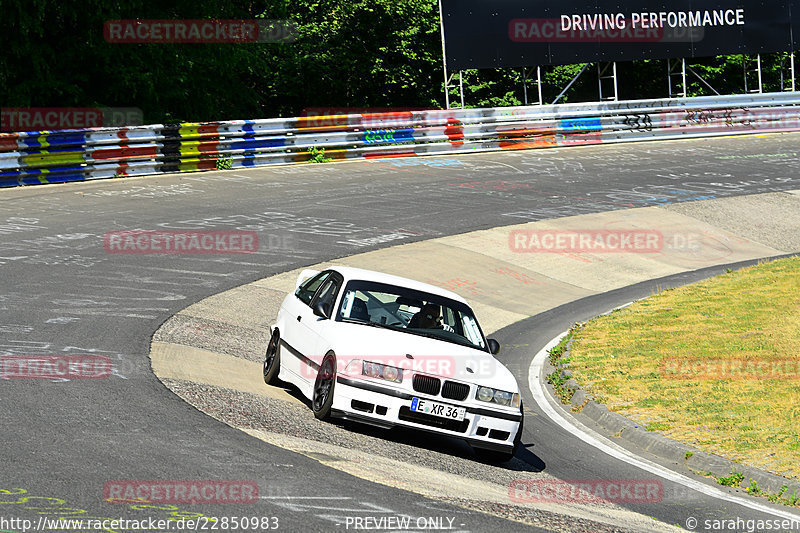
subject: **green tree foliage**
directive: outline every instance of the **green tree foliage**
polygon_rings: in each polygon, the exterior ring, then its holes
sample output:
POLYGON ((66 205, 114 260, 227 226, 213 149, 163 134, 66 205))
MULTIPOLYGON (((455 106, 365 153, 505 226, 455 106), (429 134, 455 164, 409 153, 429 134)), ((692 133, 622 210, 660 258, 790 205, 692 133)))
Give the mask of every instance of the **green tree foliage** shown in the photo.
POLYGON ((426 107, 435 106, 442 99, 441 50, 437 0, 355 0, 347 2, 323 0, 310 2, 295 2, 293 18, 300 26, 301 35, 293 51, 295 56, 282 67, 275 85, 275 95, 288 102, 289 108, 296 111, 305 107, 376 107, 397 106, 426 107))
POLYGON ((147 122, 192 121, 297 115, 306 107, 336 106, 367 107, 403 106, 432 107, 442 98, 437 0, 358 0, 351 2, 292 0, 245 1, 239 0, 180 0, 168 3, 131 0, 108 2, 101 0, 30 0, 0 3, 0 14, 7 28, 0 63, 0 103, 3 107, 96 106, 140 107, 147 122), (290 43, 204 44, 122 44, 105 42, 103 31, 105 21, 120 19, 255 19, 289 19, 299 26, 299 39, 290 43))
POLYGON ((256 15, 248 2, 224 0, 180 1, 167 3, 132 0, 113 2, 98 0, 27 0, 23 2, 3 2, 0 13, 11 31, 4 36, 5 45, 1 59, 0 102, 5 107, 94 106, 140 107, 147 121, 194 120, 251 115, 260 98, 259 89, 266 66, 257 44, 122 44, 106 42, 103 34, 104 22, 117 19, 252 18, 256 15))

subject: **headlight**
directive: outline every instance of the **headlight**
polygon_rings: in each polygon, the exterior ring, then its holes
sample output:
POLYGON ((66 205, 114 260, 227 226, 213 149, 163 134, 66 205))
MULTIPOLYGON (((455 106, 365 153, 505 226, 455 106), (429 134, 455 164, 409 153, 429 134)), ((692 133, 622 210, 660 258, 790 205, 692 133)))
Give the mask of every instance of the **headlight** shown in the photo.
POLYGON ((486 387, 479 387, 476 396, 478 400, 486 402, 491 402, 494 397, 494 389, 486 387))
POLYGON ((520 403, 519 394, 495 389, 482 386, 477 388, 476 399, 483 402, 494 403, 505 406, 519 407, 520 403))
POLYGON ((512 393, 507 392, 498 390, 495 393, 494 398, 495 402, 502 405, 511 405, 512 393))
POLYGON ((395 367, 367 361, 363 361, 362 368, 362 374, 369 377, 390 381, 398 383, 402 382, 402 370, 395 367))

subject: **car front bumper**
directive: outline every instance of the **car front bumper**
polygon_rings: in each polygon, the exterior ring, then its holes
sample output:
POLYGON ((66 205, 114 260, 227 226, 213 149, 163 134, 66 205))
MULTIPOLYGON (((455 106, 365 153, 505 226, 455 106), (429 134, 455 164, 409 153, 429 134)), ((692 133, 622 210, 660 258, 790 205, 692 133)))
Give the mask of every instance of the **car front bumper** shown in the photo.
POLYGON ((480 407, 442 398, 417 393, 413 394, 382 386, 374 382, 351 378, 340 375, 337 377, 332 408, 334 416, 387 428, 402 426, 454 437, 465 440, 474 447, 499 451, 512 451, 522 414, 486 407, 480 407), (410 407, 413 397, 431 400, 459 407, 465 407, 466 411, 464 421, 458 421, 410 411, 410 407))

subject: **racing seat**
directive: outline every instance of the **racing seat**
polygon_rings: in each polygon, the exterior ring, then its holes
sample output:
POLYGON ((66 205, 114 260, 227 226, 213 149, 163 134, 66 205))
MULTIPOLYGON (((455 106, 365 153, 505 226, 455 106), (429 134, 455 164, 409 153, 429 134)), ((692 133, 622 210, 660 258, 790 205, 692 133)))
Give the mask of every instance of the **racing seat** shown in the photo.
POLYGON ((354 299, 352 308, 350 312, 350 318, 369 322, 371 318, 367 306, 366 302, 358 298, 354 299))

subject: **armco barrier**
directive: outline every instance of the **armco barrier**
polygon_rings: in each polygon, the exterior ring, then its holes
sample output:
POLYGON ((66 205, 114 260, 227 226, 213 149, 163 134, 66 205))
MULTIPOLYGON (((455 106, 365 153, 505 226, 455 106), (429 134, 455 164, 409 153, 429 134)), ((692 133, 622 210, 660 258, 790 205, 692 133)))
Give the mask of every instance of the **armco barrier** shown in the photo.
POLYGON ((217 160, 228 160, 231 168, 309 161, 311 147, 325 148, 325 155, 334 159, 394 157, 563 146, 800 130, 800 92, 747 95, 476 109, 415 111, 182 124, 9 133, 0 133, 0 187, 177 172, 217 169, 217 160))

